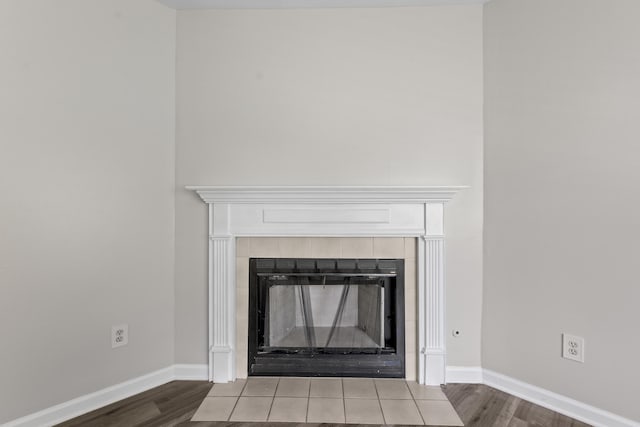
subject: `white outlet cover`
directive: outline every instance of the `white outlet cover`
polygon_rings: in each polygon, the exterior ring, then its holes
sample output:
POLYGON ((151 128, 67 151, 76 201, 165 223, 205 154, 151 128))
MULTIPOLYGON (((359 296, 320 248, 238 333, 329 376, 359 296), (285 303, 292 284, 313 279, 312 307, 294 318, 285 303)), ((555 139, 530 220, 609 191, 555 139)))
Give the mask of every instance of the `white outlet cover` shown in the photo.
POLYGON ((584 338, 577 336, 569 334, 563 334, 562 349, 562 357, 567 359, 572 360, 579 362, 584 363, 584 351, 585 349, 584 338))
POLYGON ((112 348, 115 348, 127 345, 128 343, 128 324, 123 324, 117 325, 112 326, 111 336, 111 340, 112 348))

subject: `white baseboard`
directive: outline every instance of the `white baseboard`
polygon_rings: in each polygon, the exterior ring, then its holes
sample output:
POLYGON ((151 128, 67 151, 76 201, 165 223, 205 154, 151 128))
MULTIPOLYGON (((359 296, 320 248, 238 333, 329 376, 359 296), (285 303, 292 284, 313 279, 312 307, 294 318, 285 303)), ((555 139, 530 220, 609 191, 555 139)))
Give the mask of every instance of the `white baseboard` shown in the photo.
POLYGON ((173 365, 174 371, 174 380, 197 380, 208 381, 208 364, 177 364, 173 365))
POLYGON ((483 382, 483 372, 481 367, 451 366, 446 366, 446 383, 464 383, 479 384, 483 382))
POLYGON ((640 427, 640 423, 589 405, 550 391, 483 368, 483 382, 487 385, 554 411, 597 427, 640 427))
POLYGON ((167 367, 133 379, 126 381, 54 406, 12 421, 2 425, 2 427, 47 427, 70 419, 150 389, 175 380, 208 380, 208 370, 207 365, 187 365, 181 364, 167 367))

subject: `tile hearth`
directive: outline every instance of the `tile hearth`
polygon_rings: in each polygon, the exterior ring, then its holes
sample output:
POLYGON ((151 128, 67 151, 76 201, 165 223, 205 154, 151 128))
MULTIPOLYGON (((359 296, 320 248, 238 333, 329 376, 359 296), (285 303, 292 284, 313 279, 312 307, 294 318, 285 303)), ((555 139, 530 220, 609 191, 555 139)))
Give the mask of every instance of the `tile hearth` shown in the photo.
POLYGON ((462 422, 440 387, 419 385, 415 382, 397 379, 343 378, 252 377, 247 380, 238 380, 232 383, 214 384, 191 421, 273 422, 375 424, 436 425, 463 426, 462 422))

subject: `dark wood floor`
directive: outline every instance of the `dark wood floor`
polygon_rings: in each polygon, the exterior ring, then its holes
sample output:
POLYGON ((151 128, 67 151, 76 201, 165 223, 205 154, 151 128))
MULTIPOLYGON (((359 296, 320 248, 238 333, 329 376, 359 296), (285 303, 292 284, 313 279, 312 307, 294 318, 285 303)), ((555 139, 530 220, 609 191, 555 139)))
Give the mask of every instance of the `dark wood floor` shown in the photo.
MULTIPOLYGON (((211 387, 211 383, 200 381, 175 381, 131 397, 58 425, 63 427, 80 426, 103 427, 112 426, 138 426, 235 427, 252 426, 290 427, 295 424, 278 423, 189 422, 191 418, 211 387)), ((588 425, 533 404, 484 385, 466 384, 452 384, 442 387, 466 426, 487 427, 582 427, 588 425)), ((305 423, 305 427, 314 426, 305 423)))

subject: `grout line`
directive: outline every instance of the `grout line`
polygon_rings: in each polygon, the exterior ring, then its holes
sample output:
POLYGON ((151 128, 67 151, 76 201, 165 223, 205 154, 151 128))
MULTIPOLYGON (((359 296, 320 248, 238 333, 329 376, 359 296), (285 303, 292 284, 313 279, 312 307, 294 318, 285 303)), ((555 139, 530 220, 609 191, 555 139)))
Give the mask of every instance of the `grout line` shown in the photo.
MULTIPOLYGON (((409 389, 412 396, 412 400, 424 425, 426 425, 426 422, 421 412, 419 406, 418 408, 417 403, 415 397, 411 391, 411 388, 410 388, 407 383, 407 386, 409 389)), ((405 381, 406 383, 406 380, 405 381)))
POLYGON ((410 401, 423 400, 427 400, 436 401, 433 399, 423 399, 405 398, 386 398, 383 400, 387 400, 404 401, 410 401))
POLYGON ((346 406, 344 388, 344 380, 341 376, 340 380, 342 392, 343 413, 344 415, 344 422, 347 423, 346 410, 346 406))
POLYGON ((240 394, 237 396, 239 397, 241 396, 245 388, 246 388, 249 381, 249 380, 250 379, 246 378, 243 386, 241 390, 240 389, 240 394))
MULTIPOLYGON (((309 392, 307 396, 307 401, 305 415, 305 423, 308 422, 308 413, 310 401, 310 397, 309 392)), ((311 380, 310 379, 309 384, 311 384, 311 380)))
POLYGON ((377 380, 373 379, 374 387, 375 392, 376 390, 376 394, 378 401, 381 413, 383 417, 383 420, 385 424, 389 424, 388 423, 386 420, 386 418, 383 409, 382 409, 380 397, 378 392, 377 387, 376 381, 377 380))
POLYGON ((271 397, 271 403, 269 407, 269 412, 268 410, 267 416, 264 422, 268 422, 270 416, 274 401, 275 401, 275 397, 279 383, 281 379, 281 377, 278 377, 277 379, 276 388, 274 389, 274 393, 271 397))
POLYGON ((311 376, 309 379, 309 387, 307 390, 307 410, 305 413, 304 418, 304 422, 307 423, 309 422, 309 405, 311 402, 311 383, 313 382, 313 378, 311 376))
POLYGON ((235 402, 231 412, 229 414, 226 421, 229 421, 233 414, 236 408, 239 401, 240 396, 241 397, 244 390, 247 386, 249 378, 245 379, 245 382, 238 396, 234 396, 236 397, 236 402, 235 402))
POLYGON ((264 422, 268 422, 272 409, 274 401, 275 401, 275 396, 271 396, 271 403, 270 403, 268 412, 265 420, 264 421, 264 422))
POLYGON ((226 420, 227 421, 229 421, 233 414, 236 408, 239 401, 240 396, 238 396, 237 395, 236 400, 232 409, 232 411, 230 411, 229 415, 226 420))
POLYGON ((273 397, 288 397, 286 396, 280 396, 278 395, 278 391, 280 384, 281 379, 283 379, 282 377, 278 377, 278 381, 275 388, 273 397))
POLYGON ((411 387, 408 385, 408 381, 405 380, 407 384, 408 389, 409 387, 410 395, 412 396, 413 400, 416 400, 416 396, 413 391, 411 387))

